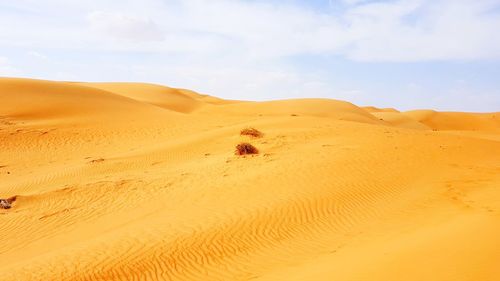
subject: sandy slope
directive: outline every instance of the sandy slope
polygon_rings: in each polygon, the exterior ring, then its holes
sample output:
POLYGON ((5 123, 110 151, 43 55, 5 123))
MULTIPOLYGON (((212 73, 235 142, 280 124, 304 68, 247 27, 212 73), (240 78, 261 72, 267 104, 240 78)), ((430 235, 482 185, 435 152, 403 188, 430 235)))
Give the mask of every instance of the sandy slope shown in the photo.
POLYGON ((0 86, 0 197, 18 196, 11 210, 0 210, 2 233, 0 273, 3 280, 498 280, 500 269, 500 114, 447 113, 431 111, 398 112, 392 109, 362 108, 342 101, 315 99, 262 102, 229 102, 189 91, 148 84, 112 83, 75 83, 1 78, 0 86), (250 141, 262 151, 257 157, 234 156, 234 146, 241 141, 250 141), (263 138, 255 139, 239 136, 239 130, 251 125, 265 133, 263 138))

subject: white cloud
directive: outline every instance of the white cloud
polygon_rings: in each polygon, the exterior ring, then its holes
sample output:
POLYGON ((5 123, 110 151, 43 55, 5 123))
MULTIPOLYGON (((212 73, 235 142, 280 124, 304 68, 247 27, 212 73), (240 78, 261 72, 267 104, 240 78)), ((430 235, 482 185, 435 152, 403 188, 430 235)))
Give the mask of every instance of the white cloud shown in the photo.
POLYGON ((149 51, 171 53, 202 53, 206 54, 231 53, 251 59, 266 59, 301 54, 333 54, 360 61, 416 61, 500 59, 500 37, 495 36, 500 26, 499 13, 488 13, 500 4, 494 0, 467 1, 431 0, 380 1, 338 0, 348 4, 338 13, 330 13, 279 2, 259 2, 219 0, 213 1, 196 0, 92 1, 81 2, 75 1, 63 2, 55 0, 44 1, 44 6, 29 0, 20 0, 14 4, 18 10, 27 9, 32 13, 35 8, 50 14, 63 14, 61 20, 26 16, 0 15, 1 45, 28 46, 36 48, 66 48, 92 50, 120 50, 149 51), (15 24, 15 30, 8 27, 15 24))
MULTIPOLYGON (((348 5, 355 5, 365 2, 369 1, 367 0, 340 0, 340 2, 341 2, 348 5)), ((336 0, 330 0, 330 3, 333 4, 333 2, 336 0)))
POLYGON ((500 26, 500 16, 493 14, 488 15, 489 10, 494 6, 492 1, 439 1, 431 2, 418 0, 399 2, 390 4, 386 3, 367 4, 354 8, 347 13, 351 26, 351 31, 357 31, 360 35, 353 43, 353 48, 345 54, 352 59, 363 61, 415 61, 500 59, 500 38, 493 35, 500 26))
POLYGON ((48 60, 49 58, 47 56, 36 51, 28 51, 27 54, 28 56, 36 58, 42 60, 48 60))
POLYGON ((20 71, 10 64, 10 62, 8 58, 4 57, 0 57, 0 76, 16 76, 20 74, 20 71))
POLYGON ((88 15, 88 19, 91 25, 95 30, 113 38, 135 41, 162 41, 164 37, 163 33, 155 22, 149 18, 142 18, 138 17, 115 12, 94 11, 88 15))

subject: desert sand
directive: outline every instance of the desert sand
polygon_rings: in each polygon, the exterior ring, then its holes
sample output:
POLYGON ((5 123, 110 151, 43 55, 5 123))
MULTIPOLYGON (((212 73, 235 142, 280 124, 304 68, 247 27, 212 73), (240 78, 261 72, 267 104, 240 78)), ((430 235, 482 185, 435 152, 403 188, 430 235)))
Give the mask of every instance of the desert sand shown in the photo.
POLYGON ((10 209, 0 209, 2 231, 0 247, 0 280, 256 280, 500 280, 500 113, 475 113, 441 112, 430 110, 400 111, 391 108, 359 107, 348 102, 325 99, 304 99, 261 102, 229 101, 187 90, 142 83, 78 83, 9 78, 0 78, 0 198, 15 198, 10 209), (235 146, 241 142, 249 142, 259 149, 258 155, 235 156, 235 146), (263 137, 241 136, 240 131, 249 126, 263 132, 263 137))

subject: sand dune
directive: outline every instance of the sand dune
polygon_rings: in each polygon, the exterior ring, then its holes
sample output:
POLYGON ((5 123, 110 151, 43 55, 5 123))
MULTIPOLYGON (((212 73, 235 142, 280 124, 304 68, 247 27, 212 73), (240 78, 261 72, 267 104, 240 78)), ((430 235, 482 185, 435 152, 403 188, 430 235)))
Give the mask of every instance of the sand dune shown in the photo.
POLYGON ((180 90, 152 84, 136 83, 79 83, 82 85, 104 90, 139 101, 158 106, 167 109, 184 113, 188 113, 203 105, 203 102, 198 99, 202 99, 202 95, 187 95, 180 90))
POLYGON ((360 122, 365 123, 379 123, 377 118, 372 115, 361 108, 354 105, 348 102, 328 99, 295 99, 291 100, 283 100, 263 102, 252 102, 236 103, 215 107, 210 107, 200 111, 208 115, 241 116, 245 116, 249 117, 253 116, 262 117, 290 116, 326 117, 334 119, 360 122))
POLYGON ((2 101, 1 105, 2 115, 5 117, 37 121, 60 118, 64 120, 67 118, 99 115, 99 117, 112 116, 121 113, 139 110, 146 112, 150 111, 150 108, 136 101, 108 91, 99 90, 92 88, 71 83, 56 82, 37 80, 6 78, 0 78, 0 93, 2 101))
POLYGON ((263 102, 232 102, 186 90, 141 83, 78 83, 2 78, 0 86, 0 198, 17 196, 10 209, 0 209, 0 221, 3 226, 0 273, 4 280, 498 280, 500 255, 500 132, 499 113, 482 114, 421 111, 400 112, 396 110, 359 107, 347 102, 323 99, 306 99, 263 102), (233 147, 240 142, 250 142, 261 150, 256 156, 235 156, 233 147), (239 135, 240 129, 254 127, 265 133, 260 139, 239 135))
POLYGON ((476 131, 497 131, 500 127, 500 113, 473 113, 451 112, 438 112, 431 110, 416 110, 412 111, 404 112, 404 114, 436 130, 453 130, 476 131))
POLYGON ((372 106, 364 106, 363 109, 371 113, 378 112, 401 112, 393 108, 379 108, 372 106))
POLYGON ((431 129, 430 127, 416 119, 413 118, 403 113, 395 112, 385 112, 379 111, 381 112, 372 112, 372 115, 378 118, 382 121, 386 122, 390 125, 403 128, 414 129, 427 129, 427 130, 431 129))

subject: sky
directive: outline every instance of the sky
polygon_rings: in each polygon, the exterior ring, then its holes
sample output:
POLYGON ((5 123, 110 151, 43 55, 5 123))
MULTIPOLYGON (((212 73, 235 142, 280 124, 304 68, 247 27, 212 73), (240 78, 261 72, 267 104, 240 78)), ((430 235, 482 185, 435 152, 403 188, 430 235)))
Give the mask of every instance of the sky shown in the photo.
POLYGON ((0 0, 0 76, 72 81, 121 81, 148 82, 189 89, 223 98, 249 100, 269 100, 291 98, 330 98, 344 100, 363 106, 393 107, 402 110, 425 108, 450 111, 470 111, 483 112, 500 111, 500 0, 310 0, 85 0, 0 0))

